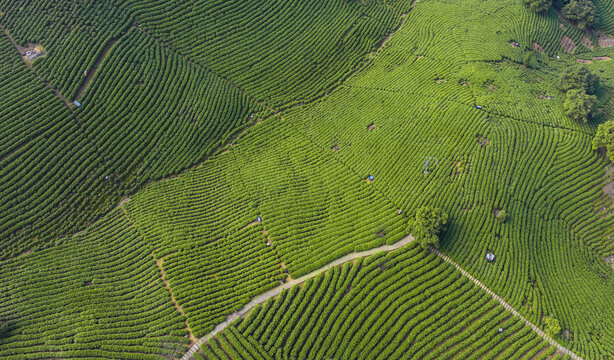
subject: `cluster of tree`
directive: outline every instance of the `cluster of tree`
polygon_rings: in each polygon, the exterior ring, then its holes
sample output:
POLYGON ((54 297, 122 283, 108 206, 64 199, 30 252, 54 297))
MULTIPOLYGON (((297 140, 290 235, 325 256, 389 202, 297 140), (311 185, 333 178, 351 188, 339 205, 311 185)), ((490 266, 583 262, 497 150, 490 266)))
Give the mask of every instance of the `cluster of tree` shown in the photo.
POLYGON ((599 86, 599 78, 596 74, 592 74, 587 68, 583 67, 568 67, 563 73, 560 80, 559 87, 562 92, 566 93, 566 99, 564 103, 564 109, 569 116, 583 123, 592 118, 597 110, 597 97, 594 95, 599 86))
POLYGON ((561 327, 558 320, 554 318, 546 316, 543 319, 544 324, 546 333, 551 337, 553 337, 558 334, 561 330, 561 327))
POLYGON ((614 121, 609 121, 599 125, 598 129, 592 141, 592 146, 593 150, 597 150, 601 148, 606 148, 606 156, 610 159, 614 159, 614 121))
POLYGON ((448 219, 448 215, 440 209, 429 206, 427 206, 417 209, 415 216, 409 220, 408 227, 409 227, 409 231, 425 250, 431 245, 437 248, 439 245, 439 239, 438 235, 442 230, 448 219))
POLYGON ((564 17, 577 25, 580 30, 583 30, 587 28, 595 27, 598 23, 598 16, 595 9, 595 6, 591 0, 525 0, 525 4, 531 9, 536 12, 546 13, 551 6, 559 10, 564 17))

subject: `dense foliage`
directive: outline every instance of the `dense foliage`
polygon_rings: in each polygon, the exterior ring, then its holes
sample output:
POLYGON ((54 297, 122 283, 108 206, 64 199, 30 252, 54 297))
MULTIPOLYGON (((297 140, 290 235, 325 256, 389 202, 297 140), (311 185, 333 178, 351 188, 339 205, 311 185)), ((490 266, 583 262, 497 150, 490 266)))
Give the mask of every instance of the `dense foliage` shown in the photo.
POLYGON ((574 66, 565 68, 561 75, 559 87, 562 92, 566 92, 573 89, 582 89, 587 93, 592 95, 595 94, 599 87, 600 79, 598 75, 590 72, 589 69, 584 66, 574 66))
POLYGON ((0 338, 0 358, 8 360, 15 359, 55 358, 161 359, 184 352, 188 341, 184 319, 173 306, 168 293, 160 280, 160 274, 151 256, 152 249, 119 210, 115 210, 84 234, 64 239, 56 247, 3 262, 0 271, 0 319, 11 321, 11 330, 7 337, 0 338))
POLYGON ((423 248, 426 249, 430 246, 439 247, 439 234, 445 226, 448 219, 448 215, 444 213, 441 209, 428 206, 417 209, 414 217, 409 220, 408 225, 409 231, 423 248))
POLYGON ((601 148, 605 148, 608 159, 614 159, 614 121, 609 121, 602 124, 600 124, 594 138, 593 137, 592 144, 593 150, 597 150, 601 148))
POLYGON ((566 92, 566 99, 563 106, 567 114, 580 122, 585 122, 593 117, 597 110, 596 106, 597 100, 596 96, 587 94, 585 90, 581 89, 572 89, 566 92))
POLYGON ((203 350, 208 359, 225 359, 224 354, 229 354, 232 359, 247 358, 278 359, 470 359, 513 358, 519 354, 544 359, 555 352, 518 319, 512 316, 490 297, 458 273, 453 267, 425 251, 417 244, 390 254, 378 254, 352 264, 336 267, 298 287, 294 287, 256 309, 243 321, 230 327, 207 343, 203 350))
POLYGON ((587 28, 594 27, 598 22, 598 16, 596 13, 595 6, 591 0, 569 0, 562 8, 561 12, 565 18, 577 24, 578 28, 582 30, 587 28))
MULTIPOLYGON (((521 1, 435 0, 412 2, 408 0, 242 1, 237 0, 19 1, 0 0, 0 22, 21 46, 36 41, 50 52, 27 68, 5 35, 0 42, 0 249, 0 323, 11 325, 0 343, 1 358, 167 358, 185 351, 189 333, 200 337, 255 296, 292 277, 301 276, 348 253, 398 241, 407 234, 408 217, 425 207, 443 224, 445 213, 455 220, 436 238, 442 250, 514 306, 519 312, 587 360, 614 358, 614 301, 614 272, 604 260, 613 254, 614 204, 604 191, 604 162, 591 148, 612 145, 610 126, 576 122, 564 114, 587 120, 598 93, 605 121, 614 113, 610 92, 614 85, 611 62, 595 60, 591 68, 601 79, 582 68, 571 68, 576 55, 614 56, 611 50, 588 51, 599 39, 560 19, 554 10, 538 16, 521 1), (125 214, 111 209, 126 195, 125 214), (76 97, 84 104, 81 109, 66 104, 76 97), (87 232, 67 239, 60 236, 88 228, 87 232), (496 262, 484 261, 487 253, 496 254, 496 262)), ((282 294, 210 342, 204 350, 206 358, 357 358, 364 354, 374 357, 461 358, 557 357, 535 334, 450 267, 416 246, 348 264, 282 294)), ((596 12, 614 15, 614 1, 594 0, 596 12)), ((438 226, 422 225, 422 238, 433 241, 438 226)), ((614 16, 601 16, 604 29, 614 29, 614 16)))
POLYGON ((536 12, 538 12, 547 13, 549 9, 552 4, 552 0, 524 0, 525 4, 532 10, 536 12))

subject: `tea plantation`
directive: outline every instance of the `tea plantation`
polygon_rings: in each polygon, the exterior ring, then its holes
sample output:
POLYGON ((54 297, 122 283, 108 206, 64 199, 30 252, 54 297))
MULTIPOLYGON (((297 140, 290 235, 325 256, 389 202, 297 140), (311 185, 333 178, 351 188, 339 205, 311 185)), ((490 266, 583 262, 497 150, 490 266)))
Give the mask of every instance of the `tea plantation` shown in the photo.
POLYGON ((323 0, 224 0, 0 1, 0 266, 0 359, 613 359, 614 355, 614 173, 610 157, 614 152, 614 136, 608 127, 614 119, 614 0, 323 0), (420 219, 421 214, 445 214, 438 219, 420 219))

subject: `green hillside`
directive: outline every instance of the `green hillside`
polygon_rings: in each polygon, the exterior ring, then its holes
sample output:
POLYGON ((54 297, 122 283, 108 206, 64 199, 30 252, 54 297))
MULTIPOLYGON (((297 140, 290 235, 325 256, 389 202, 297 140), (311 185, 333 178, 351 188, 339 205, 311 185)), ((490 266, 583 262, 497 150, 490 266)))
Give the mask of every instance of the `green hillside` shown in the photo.
POLYGON ((450 0, 202 1, 198 0, 0 1, 0 326, 0 359, 180 359, 614 359, 614 179, 610 157, 614 152, 614 135, 607 129, 614 119, 614 2, 607 0, 450 0), (429 206, 447 215, 434 247, 427 246, 413 217, 429 206), (597 20, 573 19, 578 11, 593 11, 597 20), (582 74, 572 85, 562 74, 582 74))

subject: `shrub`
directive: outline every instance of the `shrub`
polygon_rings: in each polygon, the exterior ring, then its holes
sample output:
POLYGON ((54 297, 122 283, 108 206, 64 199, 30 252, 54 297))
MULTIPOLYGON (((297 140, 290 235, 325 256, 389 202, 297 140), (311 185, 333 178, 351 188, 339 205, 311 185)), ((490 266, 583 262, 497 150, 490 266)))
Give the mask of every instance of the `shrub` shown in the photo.
POLYGON ((565 112, 571 117, 580 122, 584 123, 594 115, 596 111, 596 105, 597 99, 595 95, 588 95, 584 89, 572 89, 567 92, 564 107, 565 112))
POLYGON ((426 249, 430 244, 438 248, 439 241, 438 234, 446 223, 449 216, 440 209, 428 206, 418 209, 414 218, 409 221, 409 230, 422 247, 426 249))
POLYGON ((575 22, 580 30, 583 30, 590 27, 594 27, 598 22, 598 17, 596 13, 594 4, 589 0, 570 0, 562 9, 562 15, 569 20, 575 22))

